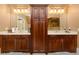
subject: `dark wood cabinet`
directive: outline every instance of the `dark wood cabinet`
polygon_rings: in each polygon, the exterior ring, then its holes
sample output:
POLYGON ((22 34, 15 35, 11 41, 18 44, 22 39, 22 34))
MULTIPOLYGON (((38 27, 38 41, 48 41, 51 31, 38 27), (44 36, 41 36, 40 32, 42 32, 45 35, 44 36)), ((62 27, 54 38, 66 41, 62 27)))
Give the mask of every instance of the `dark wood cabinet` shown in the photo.
POLYGON ((32 50, 34 47, 32 47, 32 42, 34 44, 31 39, 31 36, 29 35, 0 35, 0 44, 1 52, 31 52, 29 53, 34 52, 47 52, 45 53, 52 52, 59 52, 63 51, 68 52, 76 52, 77 44, 77 35, 48 35, 46 40, 45 43, 46 43, 44 47, 42 46, 38 46, 41 45, 43 45, 43 41, 42 43, 37 41, 38 43, 36 44, 40 44, 36 46, 38 47, 36 47, 35 48, 39 47, 37 48, 41 48, 39 50, 37 49, 37 51, 32 51, 32 50), (44 51, 43 49, 44 48, 44 51), (48 49, 45 49, 46 48, 48 49))
POLYGON ((30 51, 30 36, 28 35, 3 35, 2 38, 2 52, 11 52, 15 51, 28 52, 30 51))
POLYGON ((76 52, 77 44, 77 36, 75 35, 71 35, 67 36, 67 35, 63 37, 64 39, 63 43, 63 47, 64 51, 72 52, 76 52))
POLYGON ((61 51, 72 52, 76 52, 77 44, 77 36, 75 35, 48 35, 48 39, 47 37, 48 43, 48 52, 54 52, 61 51))
POLYGON ((54 35, 48 35, 48 40, 47 38, 48 44, 48 52, 52 52, 61 51, 62 45, 61 47, 62 43, 61 45, 61 40, 59 38, 61 37, 54 35))
POLYGON ((3 50, 1 49, 2 47, 2 35, 0 35, 0 50, 3 50))
POLYGON ((27 52, 28 51, 29 53, 30 48, 30 44, 29 40, 30 42, 30 37, 25 35, 23 36, 24 35, 20 35, 15 37, 16 39, 15 44, 16 42, 16 51, 22 51, 27 52))
POLYGON ((15 49, 15 41, 13 36, 5 35, 3 35, 2 38, 2 52, 14 51, 15 49))
POLYGON ((46 21, 47 21, 46 17, 47 19, 46 14, 46 5, 41 5, 43 6, 39 5, 31 5, 32 7, 32 12, 31 21, 32 33, 31 32, 32 36, 33 48, 33 52, 45 52, 45 37, 47 33, 46 34, 47 30, 46 32, 47 27, 46 29, 46 21))

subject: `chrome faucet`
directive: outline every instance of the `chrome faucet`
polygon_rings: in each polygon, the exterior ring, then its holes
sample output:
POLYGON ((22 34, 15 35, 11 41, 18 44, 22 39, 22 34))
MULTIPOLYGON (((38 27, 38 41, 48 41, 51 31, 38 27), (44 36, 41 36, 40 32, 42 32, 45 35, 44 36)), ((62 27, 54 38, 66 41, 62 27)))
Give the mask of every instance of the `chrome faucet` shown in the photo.
POLYGON ((68 28, 64 28, 64 29, 66 33, 70 33, 71 29, 70 27, 68 28))

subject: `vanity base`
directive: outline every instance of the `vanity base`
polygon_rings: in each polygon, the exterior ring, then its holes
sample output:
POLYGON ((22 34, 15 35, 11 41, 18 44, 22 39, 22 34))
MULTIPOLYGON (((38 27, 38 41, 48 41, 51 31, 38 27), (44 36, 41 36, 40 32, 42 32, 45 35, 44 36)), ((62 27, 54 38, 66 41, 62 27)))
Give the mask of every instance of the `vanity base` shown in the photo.
POLYGON ((45 53, 45 54, 57 52, 63 52, 76 53, 77 45, 77 35, 49 35, 45 38, 47 38, 45 42, 45 47, 44 45, 45 49, 40 49, 42 50, 38 49, 40 50, 36 49, 35 49, 31 46, 33 45, 31 36, 27 35, 1 35, 0 38, 0 43, 1 41, 0 45, 1 49, 1 53, 17 52, 21 52, 33 54, 34 53, 45 53))

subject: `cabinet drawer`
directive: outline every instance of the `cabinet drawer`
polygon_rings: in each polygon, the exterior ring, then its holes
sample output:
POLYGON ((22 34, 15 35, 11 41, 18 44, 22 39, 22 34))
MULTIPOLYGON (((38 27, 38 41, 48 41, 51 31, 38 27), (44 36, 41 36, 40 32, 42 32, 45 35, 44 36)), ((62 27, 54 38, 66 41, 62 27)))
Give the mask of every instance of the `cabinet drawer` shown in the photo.
POLYGON ((48 35, 48 37, 57 37, 57 35, 48 35))
POLYGON ((60 36, 56 35, 49 35, 48 34, 47 39, 53 39, 60 38, 60 36))
POLYGON ((18 35, 14 37, 17 39, 30 39, 30 36, 24 35, 18 35))
POLYGON ((77 35, 64 35, 59 37, 62 39, 77 39, 77 35))

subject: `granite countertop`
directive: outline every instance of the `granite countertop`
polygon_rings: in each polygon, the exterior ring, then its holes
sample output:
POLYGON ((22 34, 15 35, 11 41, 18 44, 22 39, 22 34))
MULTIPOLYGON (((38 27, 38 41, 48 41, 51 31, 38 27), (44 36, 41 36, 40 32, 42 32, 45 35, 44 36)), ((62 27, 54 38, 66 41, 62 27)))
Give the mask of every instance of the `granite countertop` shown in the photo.
POLYGON ((0 32, 0 35, 31 35, 31 33, 27 32, 15 32, 13 33, 5 31, 1 31, 3 32, 0 32))
POLYGON ((59 30, 55 31, 48 31, 48 35, 78 35, 77 31, 74 31, 66 32, 62 30, 59 30))
MULTIPOLYGON (((67 32, 60 30, 56 31, 48 31, 48 35, 78 35, 78 32, 77 31, 73 31, 67 32)), ((11 33, 6 31, 2 31, 1 33, 0 31, 0 35, 31 35, 31 33, 26 31, 27 32, 17 32, 11 33)))

